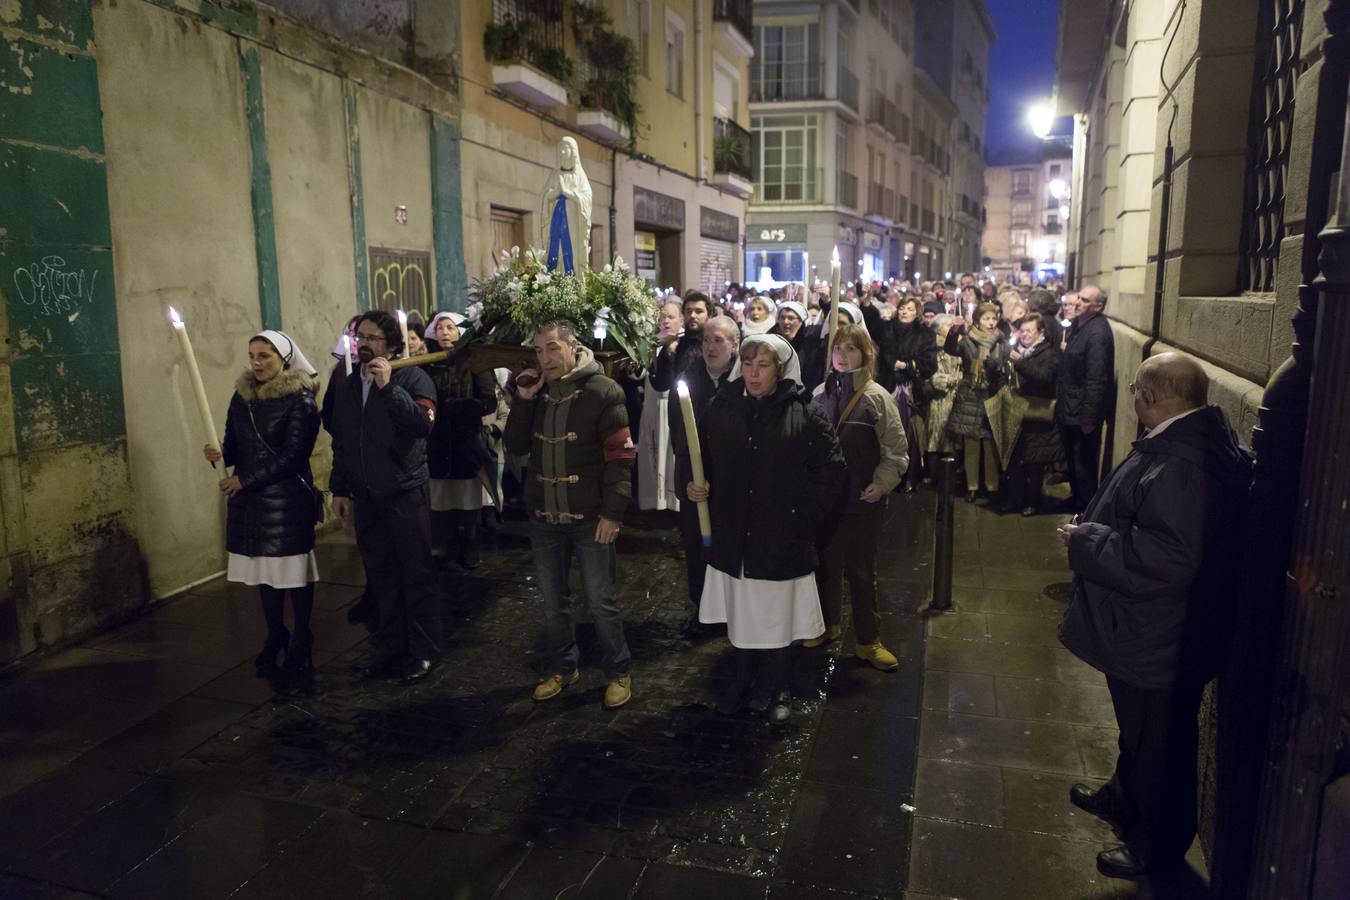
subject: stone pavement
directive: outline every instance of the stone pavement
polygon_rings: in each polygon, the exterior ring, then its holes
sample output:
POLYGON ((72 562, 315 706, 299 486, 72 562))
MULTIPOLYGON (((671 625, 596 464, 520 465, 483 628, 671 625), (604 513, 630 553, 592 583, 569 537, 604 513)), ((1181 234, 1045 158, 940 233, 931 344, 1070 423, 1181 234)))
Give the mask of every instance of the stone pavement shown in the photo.
POLYGON ((321 543, 316 637, 317 690, 307 697, 277 696, 251 669, 263 632, 254 592, 214 580, 160 605, 138 621, 6 674, 0 688, 0 898, 219 897, 689 898, 1109 897, 1121 887, 1096 877, 1092 856, 1110 834, 1066 804, 1068 783, 1109 773, 1113 731, 1102 679, 1069 658, 1053 641, 1061 603, 1042 590, 1067 580, 1051 517, 1026 520, 959 505, 955 613, 926 619, 922 612, 931 576, 933 495, 893 496, 881 564, 884 640, 903 660, 900 673, 879 673, 854 661, 849 638, 836 648, 799 652, 794 674, 797 714, 792 727, 777 733, 756 717, 719 718, 710 707, 728 662, 722 637, 690 642, 679 634, 685 611, 682 564, 672 532, 654 527, 627 528, 620 541, 622 595, 634 659, 634 701, 616 713, 603 711, 593 632, 582 626, 583 682, 545 705, 529 700, 539 602, 526 545, 509 534, 475 574, 447 573, 444 594, 446 656, 434 676, 416 687, 360 682, 351 669, 364 654, 364 631, 347 625, 344 610, 360 594, 361 566, 343 534, 321 543))
MULTIPOLYGON (((953 612, 928 616, 915 818, 907 897, 935 895, 973 900, 1016 898, 1080 900, 1119 897, 1204 897, 1204 876, 1192 869, 1166 884, 1132 884, 1098 875, 1094 854, 1118 843, 1108 826, 1068 803, 1067 794, 1075 781, 1097 786, 1110 778, 1115 763, 1117 730, 1105 678, 1061 647, 1056 634, 1072 584, 1066 556, 1055 530, 1068 516, 1000 517, 978 507, 957 503, 953 612)), ((1192 866, 1204 869, 1198 846, 1191 853, 1192 866)))
POLYGON ((906 873, 921 686, 922 620, 931 544, 932 496, 895 497, 888 526, 886 638, 905 663, 900 674, 879 673, 852 660, 850 646, 800 653, 794 676, 799 709, 792 727, 776 733, 759 717, 720 718, 710 707, 728 663, 724 638, 692 642, 680 636, 687 609, 678 544, 670 530, 629 528, 620 539, 621 593, 634 660, 634 701, 616 713, 603 710, 593 630, 582 626, 583 682, 547 704, 532 703, 530 655, 540 621, 538 592, 525 542, 511 539, 472 576, 448 573, 444 589, 445 660, 432 677, 416 687, 360 682, 352 667, 365 653, 363 630, 346 625, 344 610, 358 596, 363 575, 353 548, 340 533, 322 542, 316 620, 317 688, 310 697, 278 697, 251 669, 263 633, 255 592, 217 580, 193 589, 125 627, 23 667, 0 682, 0 864, 2 897, 330 897, 583 898, 900 896, 906 873))

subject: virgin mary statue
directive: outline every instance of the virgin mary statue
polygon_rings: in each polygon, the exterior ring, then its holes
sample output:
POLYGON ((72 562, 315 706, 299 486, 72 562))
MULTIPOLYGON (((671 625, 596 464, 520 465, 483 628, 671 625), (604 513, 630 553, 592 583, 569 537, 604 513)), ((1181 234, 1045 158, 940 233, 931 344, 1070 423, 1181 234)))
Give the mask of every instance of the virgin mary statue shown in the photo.
POLYGON ((569 136, 561 139, 558 146, 558 165, 547 181, 543 192, 541 216, 543 242, 547 249, 547 266, 550 271, 562 268, 567 274, 574 274, 578 268, 585 268, 588 260, 592 205, 592 193, 588 178, 581 165, 576 139, 569 136))

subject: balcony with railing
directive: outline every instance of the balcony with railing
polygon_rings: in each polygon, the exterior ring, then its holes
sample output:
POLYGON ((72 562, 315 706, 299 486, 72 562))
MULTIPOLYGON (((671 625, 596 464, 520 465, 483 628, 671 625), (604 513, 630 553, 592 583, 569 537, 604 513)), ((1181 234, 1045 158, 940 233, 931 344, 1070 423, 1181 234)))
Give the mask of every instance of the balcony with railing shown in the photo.
POLYGON ((869 195, 866 214, 870 216, 893 220, 895 216, 895 195, 894 190, 879 184, 874 183, 869 186, 869 195))
POLYGON ((751 195, 753 189, 754 175, 752 161, 753 138, 750 132, 732 120, 714 117, 713 150, 714 174, 713 183, 726 188, 743 197, 751 195))
POLYGON ((858 205, 858 181, 856 175, 842 170, 838 172, 836 205, 856 209, 858 205))
POLYGON ((898 196, 897 200, 895 221, 902 224, 908 222, 909 200, 908 196, 903 194, 898 196))
POLYGON ((935 211, 928 209, 923 209, 922 213, 920 230, 925 234, 932 235, 935 233, 936 223, 935 211))
POLYGON ((824 99, 824 66, 818 62, 805 61, 784 63, 766 67, 763 71, 757 66, 752 68, 752 77, 750 87, 750 102, 785 102, 824 99))
POLYGON ((1057 222, 1047 222, 1042 229, 1043 233, 1049 235, 1057 235, 1061 233, 1063 229, 1061 224, 1057 222))
POLYGON ((841 64, 838 69, 838 84, 837 99, 852 109, 856 112, 860 111, 859 98, 859 80, 854 73, 841 64))
POLYGON ((725 25, 733 27, 738 31, 742 42, 753 47, 753 0, 713 0, 713 19, 715 28, 721 28, 725 25))
POLYGON ((564 0, 492 0, 492 18, 483 35, 484 53, 493 64, 493 80, 496 87, 532 106, 550 108, 567 102, 566 85, 573 75, 573 65, 564 46, 564 0))
POLYGON ((895 138, 899 136, 898 113, 896 104, 879 91, 872 91, 869 100, 867 120, 868 125, 878 129, 895 138))
POLYGON ((766 205, 817 204, 822 201, 823 169, 819 168, 812 169, 799 167, 787 170, 783 177, 767 182, 762 171, 756 173, 752 203, 766 205))

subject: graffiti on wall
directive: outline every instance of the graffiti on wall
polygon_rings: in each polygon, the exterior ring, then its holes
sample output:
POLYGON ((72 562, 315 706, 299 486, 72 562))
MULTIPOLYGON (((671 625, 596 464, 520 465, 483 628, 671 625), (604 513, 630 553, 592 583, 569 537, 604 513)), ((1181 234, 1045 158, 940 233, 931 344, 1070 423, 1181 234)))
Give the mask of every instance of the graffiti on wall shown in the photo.
POLYGON ((428 320, 434 310, 432 295, 430 253, 426 251, 414 251, 385 248, 370 248, 371 300, 373 308, 389 311, 402 310, 419 313, 428 320))
POLYGON ((33 263, 14 270, 13 281, 20 301, 47 316, 65 316, 72 321, 79 315, 81 304, 92 302, 99 274, 97 270, 69 267, 62 256, 48 255, 33 263))

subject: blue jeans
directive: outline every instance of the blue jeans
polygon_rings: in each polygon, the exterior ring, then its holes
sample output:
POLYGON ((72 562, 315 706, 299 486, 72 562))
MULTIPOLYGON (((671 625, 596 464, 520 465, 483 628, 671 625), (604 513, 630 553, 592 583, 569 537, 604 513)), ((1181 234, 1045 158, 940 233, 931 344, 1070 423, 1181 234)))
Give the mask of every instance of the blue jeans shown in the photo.
POLYGON ((580 563, 582 579, 603 655, 601 665, 606 678, 611 680, 628 674, 631 657, 623 629, 622 615, 616 601, 617 559, 614 544, 599 544, 595 538, 595 521, 554 525, 532 520, 530 524, 531 543, 545 604, 545 648, 548 655, 548 673, 569 674, 577 668, 579 659, 568 587, 571 561, 574 552, 580 563))

